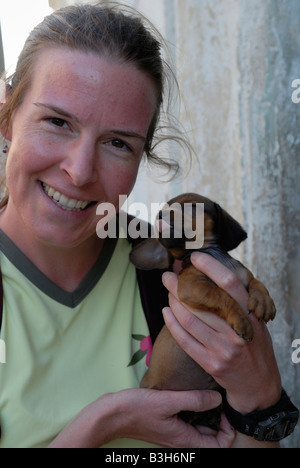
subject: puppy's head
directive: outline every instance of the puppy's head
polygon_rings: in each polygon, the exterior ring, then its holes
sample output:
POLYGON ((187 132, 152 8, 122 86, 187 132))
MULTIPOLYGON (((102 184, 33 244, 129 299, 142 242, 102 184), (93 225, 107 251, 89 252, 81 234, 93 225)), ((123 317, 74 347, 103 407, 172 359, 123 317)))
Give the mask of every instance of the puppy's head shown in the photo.
POLYGON ((217 244, 222 250, 227 252, 237 247, 247 236, 241 225, 216 203, 207 198, 197 194, 189 193, 178 196, 169 201, 158 214, 155 227, 157 235, 156 239, 147 239, 136 247, 131 254, 131 261, 137 268, 144 269, 153 269, 157 268, 164 269, 168 268, 172 263, 175 258, 181 260, 196 250, 202 250, 217 244), (204 205, 204 222, 199 223, 199 214, 198 207, 204 205), (186 247, 196 244, 200 237, 202 240, 201 246, 196 248, 186 247))

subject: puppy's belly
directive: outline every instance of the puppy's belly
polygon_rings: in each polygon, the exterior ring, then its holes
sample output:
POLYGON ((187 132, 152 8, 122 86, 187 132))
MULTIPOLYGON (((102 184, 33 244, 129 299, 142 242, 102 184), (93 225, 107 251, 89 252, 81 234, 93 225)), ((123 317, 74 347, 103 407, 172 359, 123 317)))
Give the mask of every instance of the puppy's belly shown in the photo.
POLYGON ((163 390, 185 391, 186 390, 202 390, 204 389, 217 390, 219 387, 212 377, 208 374, 178 346, 166 327, 163 328, 156 341, 151 358, 150 366, 143 379, 140 386, 143 388, 149 388, 163 390))

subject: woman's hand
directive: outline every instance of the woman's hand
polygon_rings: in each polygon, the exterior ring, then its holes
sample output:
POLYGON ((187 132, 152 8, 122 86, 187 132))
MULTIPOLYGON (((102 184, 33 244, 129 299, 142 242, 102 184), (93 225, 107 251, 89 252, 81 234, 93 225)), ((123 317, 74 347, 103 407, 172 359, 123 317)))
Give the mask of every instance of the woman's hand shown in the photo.
MULTIPOLYGON (((163 280, 165 285, 170 292, 170 307, 163 310, 166 324, 178 344, 227 391, 227 399, 230 405, 238 411, 245 414, 256 410, 265 409, 275 404, 280 399, 281 391, 281 381, 273 349, 271 338, 265 324, 259 323, 255 317, 250 315, 254 328, 254 340, 250 343, 246 342, 235 333, 227 323, 216 315, 191 309, 179 301, 177 295, 177 276, 172 273, 165 273, 163 280)), ((197 253, 192 255, 192 262, 196 268, 203 272, 218 285, 225 290, 247 311, 248 293, 233 273, 209 255, 197 253)))
POLYGON ((219 392, 205 391, 173 392, 143 389, 133 389, 105 395, 82 410, 80 414, 58 435, 49 448, 97 448, 104 445, 113 440, 121 438, 126 438, 142 440, 160 446, 172 448, 229 448, 234 441, 235 433, 224 416, 223 416, 219 433, 209 434, 204 430, 201 434, 201 428, 195 428, 177 418, 177 414, 182 410, 204 411, 219 406, 221 399, 219 392))

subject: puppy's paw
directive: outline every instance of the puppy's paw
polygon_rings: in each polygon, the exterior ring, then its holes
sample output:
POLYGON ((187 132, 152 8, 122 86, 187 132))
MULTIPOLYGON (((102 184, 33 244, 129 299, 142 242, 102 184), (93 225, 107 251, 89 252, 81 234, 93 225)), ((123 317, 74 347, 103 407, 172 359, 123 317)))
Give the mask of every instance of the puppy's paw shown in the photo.
POLYGON ((242 338, 246 341, 251 342, 253 339, 254 333, 253 326, 248 316, 247 316, 244 312, 237 315, 232 319, 230 320, 230 324, 236 333, 242 338))
POLYGON ((274 320, 276 313, 276 308, 274 303, 272 299, 269 295, 267 291, 253 290, 250 294, 248 304, 248 308, 249 312, 254 314, 259 321, 264 320, 267 324, 270 320, 274 320))

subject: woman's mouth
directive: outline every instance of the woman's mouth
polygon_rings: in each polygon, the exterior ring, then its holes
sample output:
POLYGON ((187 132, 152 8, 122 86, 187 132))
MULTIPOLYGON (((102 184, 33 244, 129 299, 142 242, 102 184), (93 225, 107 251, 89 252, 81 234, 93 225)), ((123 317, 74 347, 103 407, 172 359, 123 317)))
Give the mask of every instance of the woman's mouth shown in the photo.
POLYGON ((56 204, 63 209, 68 211, 79 212, 84 211, 92 205, 96 203, 94 202, 82 201, 74 199, 69 198, 59 192, 45 183, 41 182, 42 189, 49 198, 56 204))

